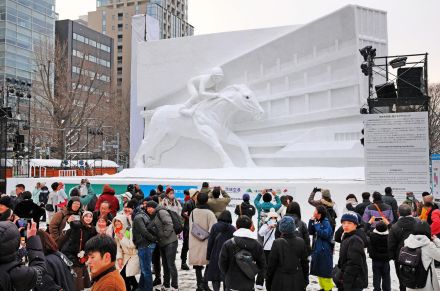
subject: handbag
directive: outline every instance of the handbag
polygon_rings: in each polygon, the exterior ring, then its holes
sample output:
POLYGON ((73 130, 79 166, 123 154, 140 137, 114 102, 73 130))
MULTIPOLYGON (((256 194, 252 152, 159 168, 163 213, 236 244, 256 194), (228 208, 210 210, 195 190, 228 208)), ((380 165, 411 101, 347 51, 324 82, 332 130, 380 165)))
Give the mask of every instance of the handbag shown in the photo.
POLYGON ((332 278, 337 288, 342 288, 343 286, 343 275, 342 271, 339 267, 338 265, 335 265, 332 271, 332 278))
POLYGON ((54 212, 54 208, 52 204, 46 204, 45 207, 46 211, 50 212, 54 212))
POLYGON ((210 233, 198 224, 194 222, 194 217, 193 219, 194 213, 193 211, 191 214, 192 222, 192 226, 191 233, 194 237, 200 241, 204 241, 205 240, 209 237, 210 233))

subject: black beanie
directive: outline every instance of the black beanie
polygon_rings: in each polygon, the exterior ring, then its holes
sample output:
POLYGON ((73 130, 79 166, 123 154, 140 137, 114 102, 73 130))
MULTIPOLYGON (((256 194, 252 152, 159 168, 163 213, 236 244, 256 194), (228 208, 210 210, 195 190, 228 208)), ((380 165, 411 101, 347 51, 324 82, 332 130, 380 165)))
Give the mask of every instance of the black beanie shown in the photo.
POLYGON ((17 226, 13 223, 9 221, 2 221, 0 224, 0 263, 6 263, 11 262, 15 260, 20 243, 20 235, 17 226))

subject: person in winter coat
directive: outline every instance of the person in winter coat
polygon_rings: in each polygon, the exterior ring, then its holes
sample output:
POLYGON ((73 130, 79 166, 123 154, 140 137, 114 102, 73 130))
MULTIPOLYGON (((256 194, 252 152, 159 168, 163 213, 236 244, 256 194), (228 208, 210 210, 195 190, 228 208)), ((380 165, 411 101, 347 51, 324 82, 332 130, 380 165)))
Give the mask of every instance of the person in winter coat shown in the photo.
POLYGON ((32 192, 32 199, 34 203, 38 204, 39 202, 39 196, 41 189, 45 184, 41 182, 37 182, 35 187, 33 191, 32 192))
POLYGON ((91 291, 124 291, 126 290, 124 281, 118 270, 116 269, 115 264, 117 252, 117 247, 115 241, 110 237, 103 235, 98 235, 87 241, 85 248, 85 252, 88 257, 87 265, 89 266, 93 284, 91 291))
MULTIPOLYGON (((294 234, 298 237, 303 239, 306 246, 307 252, 307 257, 311 252, 310 237, 307 224, 301 220, 301 211, 299 203, 294 201, 289 204, 289 205, 286 210, 286 212, 285 216, 293 217, 295 225, 295 230, 294 234)), ((275 233, 275 237, 277 238, 281 237, 281 231, 280 233, 279 228, 278 225, 275 233)))
POLYGON ((193 228, 195 224, 207 231, 210 232, 212 227, 217 221, 217 220, 214 214, 209 208, 207 204, 208 200, 208 194, 204 193, 199 193, 197 196, 197 206, 191 213, 189 220, 189 263, 195 269, 197 282, 197 291, 203 290, 207 290, 207 283, 204 278, 202 274, 203 269, 208 263, 207 259, 207 255, 208 239, 201 241, 191 233, 193 228))
POLYGON ((61 252, 66 255, 69 260, 73 263, 71 267, 77 276, 74 278, 76 289, 81 290, 85 288, 89 288, 91 284, 86 264, 87 258, 84 252, 85 244, 93 237, 98 234, 92 224, 92 212, 86 211, 79 220, 74 216, 70 216, 67 221, 69 223, 70 227, 66 234, 67 239, 61 247, 61 252))
POLYGON ((396 200, 392 194, 392 188, 390 187, 386 187, 384 191, 385 191, 385 195, 382 198, 383 203, 384 203, 390 206, 392 210, 393 215, 393 219, 389 222, 391 223, 395 223, 396 222, 398 217, 397 215, 398 209, 398 205, 396 200))
POLYGON ((406 193, 406 198, 402 203, 402 204, 406 204, 410 206, 412 210, 412 214, 414 217, 418 216, 417 213, 418 208, 420 203, 415 197, 413 192, 410 191, 406 193))
POLYGON ((372 230, 380 220, 386 220, 388 225, 389 224, 393 223, 394 219, 392 207, 390 205, 386 204, 382 201, 382 195, 378 192, 373 192, 373 203, 365 209, 364 215, 362 217, 363 222, 368 223, 373 216, 375 219, 371 225, 372 230))
POLYGON ((326 218, 327 218, 332 228, 333 233, 332 234, 335 232, 336 228, 336 220, 338 211, 337 208, 336 203, 332 200, 330 190, 326 189, 322 189, 315 187, 310 194, 308 200, 309 204, 315 207, 319 206, 321 205, 325 207, 327 212, 326 218), (315 196, 317 192, 321 192, 321 199, 319 199, 315 200, 315 196))
POLYGON ((404 246, 414 249, 417 248, 421 248, 421 257, 424 269, 427 270, 432 269, 428 273, 425 287, 416 289, 407 288, 408 291, 416 290, 419 291, 440 291, 440 287, 439 282, 436 275, 435 261, 440 261, 440 239, 435 236, 431 236, 431 231, 429 225, 423 221, 419 221, 415 224, 413 232, 404 242, 404 246))
MULTIPOLYGON (((413 231, 417 220, 412 215, 411 207, 407 204, 403 204, 398 207, 399 217, 396 223, 392 225, 389 231, 388 242, 388 252, 390 260, 394 260, 395 268, 398 278, 399 276, 399 265, 397 261, 400 251, 404 244, 404 242, 413 231)), ((407 289, 400 283, 400 290, 404 291, 407 289)))
MULTIPOLYGON (((263 244, 262 244, 265 256, 266 262, 268 261, 269 256, 273 243, 275 239, 275 235, 277 224, 279 219, 279 215, 275 212, 268 212, 265 223, 261 227, 259 231, 259 235, 263 238, 263 244)), ((256 281, 256 290, 264 290, 263 286, 264 284, 264 275, 266 274, 260 272, 257 276, 256 281)))
POLYGON ((119 201, 117 197, 115 195, 115 190, 112 188, 107 184, 103 185, 103 190, 97 201, 95 208, 95 211, 98 211, 100 208, 100 206, 103 201, 107 201, 109 204, 110 208, 110 212, 114 218, 119 210, 119 201))
POLYGON ((117 261, 116 265, 120 272, 124 280, 126 287, 127 291, 135 290, 139 287, 135 276, 140 273, 140 265, 139 258, 137 254, 137 250, 135 245, 132 240, 132 229, 128 225, 128 221, 127 216, 119 215, 114 218, 112 222, 115 240, 117 245, 117 261))
POLYGON ((236 206, 234 213, 238 216, 246 215, 247 216, 252 219, 256 212, 256 210, 254 206, 250 204, 250 196, 248 193, 244 193, 242 197, 243 202, 240 204, 236 206))
POLYGON ((225 278, 225 284, 226 290, 234 290, 247 291, 254 290, 255 279, 247 277, 245 274, 240 268, 236 262, 234 255, 237 250, 245 249, 251 253, 252 259, 256 264, 257 268, 264 273, 266 272, 266 263, 262 246, 254 237, 256 237, 251 230, 253 226, 252 220, 246 216, 242 216, 237 219, 236 224, 237 230, 233 233, 233 238, 226 241, 221 248, 219 260, 219 267, 225 278))
POLYGON ((437 209, 433 211, 431 217, 432 222, 430 226, 431 228, 431 234, 436 236, 440 236, 440 210, 438 209, 437 209))
POLYGON ((219 215, 224 211, 225 211, 231 200, 231 199, 228 194, 219 187, 215 187, 212 191, 212 198, 209 198, 208 203, 207 203, 210 210, 214 212, 215 216, 218 218, 219 215), (220 194, 222 194, 222 198, 220 198, 220 194))
POLYGON ((341 271, 341 276, 334 279, 339 290, 355 291, 362 290, 368 287, 368 272, 365 252, 364 248, 367 246, 368 242, 363 240, 363 236, 358 234, 363 231, 357 228, 360 222, 359 222, 357 214, 354 212, 346 212, 341 218, 341 223, 344 231, 340 248, 340 253, 337 266, 341 271))
POLYGON ((388 234, 389 236, 388 228, 384 221, 378 223, 373 231, 370 235, 370 242, 368 248, 369 255, 372 260, 373 277, 373 281, 374 291, 391 291, 391 283, 389 259, 388 248, 388 234))
POLYGON ((23 199, 23 200, 16 205, 14 213, 19 217, 22 218, 32 218, 34 222, 38 223, 37 224, 37 228, 39 228, 39 223, 41 218, 44 214, 45 210, 38 205, 33 202, 32 198, 32 194, 28 191, 24 191, 21 195, 23 199))
POLYGON ((343 214, 349 211, 355 211, 355 207, 359 204, 358 203, 356 196, 353 194, 348 194, 346 198, 346 204, 342 212, 342 214, 343 214))
POLYGON ((59 184, 58 182, 51 183, 51 187, 52 191, 50 191, 48 197, 47 201, 45 205, 46 213, 46 217, 47 223, 50 223, 54 214, 58 211, 57 206, 59 203, 59 198, 58 194, 59 184))
POLYGON ((54 290, 73 291, 77 290, 75 286, 74 279, 70 269, 70 266, 72 263, 65 255, 58 251, 57 245, 47 232, 46 232, 41 229, 37 231, 37 234, 41 240, 46 263, 47 271, 43 276, 43 284, 39 286, 34 289, 36 291, 50 291, 54 290))
POLYGON ((156 246, 157 236, 149 230, 148 225, 149 225, 158 205, 155 201, 152 200, 147 202, 146 208, 141 208, 134 218, 133 223, 133 241, 137 248, 141 271, 141 275, 139 281, 139 290, 153 290, 153 281, 152 276, 151 267, 153 252, 156 246))
POLYGON ((329 221, 326 216, 327 215, 327 211, 324 205, 318 205, 315 209, 313 216, 309 221, 308 228, 309 234, 313 236, 310 274, 318 277, 319 285, 325 291, 333 289, 333 285, 331 277, 333 266, 333 250, 332 235, 333 231, 329 221))
POLYGON ((177 252, 178 242, 177 236, 174 230, 173 223, 171 215, 165 207, 158 206, 155 211, 154 218, 152 219, 151 226, 153 232, 157 235, 160 252, 164 274, 163 275, 163 284, 164 288, 170 288, 170 278, 171 280, 171 287, 178 290, 178 274, 175 262, 177 252))
POLYGON ((232 217, 229 211, 225 210, 220 214, 218 218, 218 222, 213 225, 210 232, 209 240, 208 241, 207 256, 206 258, 209 262, 206 269, 205 276, 205 281, 212 281, 212 284, 214 291, 220 291, 220 283, 224 281, 224 275, 220 272, 219 265, 219 257, 221 249, 224 243, 228 240, 233 237, 233 234, 236 230, 234 226, 232 226, 232 217))
POLYGON ((100 204, 99 211, 93 211, 93 224, 96 225, 98 221, 99 218, 103 218, 107 221, 112 221, 114 217, 111 212, 110 204, 108 201, 104 201, 100 204))
POLYGON ((293 197, 292 196, 288 195, 282 195, 281 197, 280 195, 281 206, 276 212, 279 216, 280 220, 285 215, 288 204, 293 200, 293 197), (290 200, 290 196, 292 199, 292 200, 290 200))
POLYGON ((81 214, 81 205, 79 197, 73 197, 68 201, 67 207, 58 212, 54 214, 52 219, 49 225, 49 232, 52 238, 54 239, 60 249, 63 245, 66 237, 65 234, 65 230, 67 222, 71 215, 80 216, 81 214))
MULTIPOLYGON (((70 197, 78 196, 80 199, 81 203, 85 209, 86 210, 92 211, 95 209, 86 209, 89 205, 93 199, 96 199, 96 194, 91 185, 91 184, 88 179, 81 179, 81 184, 77 186, 72 188, 69 193, 70 197)), ((94 208, 97 205, 95 204, 94 208)))
POLYGON ((431 225, 431 215, 433 210, 438 209, 439 209, 438 205, 434 202, 434 198, 433 195, 427 192, 423 192, 422 195, 423 202, 419 204, 419 207, 417 212, 420 220, 429 222, 427 223, 431 225))
POLYGON ((175 194, 174 189, 170 188, 169 187, 166 191, 166 197, 161 201, 160 205, 167 209, 171 210, 175 212, 180 215, 182 211, 182 206, 180 202, 175 198, 175 194))
POLYGON ((363 192, 362 195, 362 199, 363 199, 362 203, 361 203, 357 205, 356 206, 354 211, 360 215, 362 217, 365 211, 365 208, 371 205, 370 197, 370 193, 368 192, 363 192))
MULTIPOLYGON (((266 216, 268 212, 272 211, 278 211, 282 204, 280 198, 276 195, 276 191, 269 192, 268 189, 264 189, 261 193, 258 193, 254 201, 254 204, 257 210, 258 214, 258 227, 257 229, 259 230, 261 226, 265 223, 266 216), (275 199, 275 203, 272 202, 272 197, 276 198, 275 199), (261 202, 261 197, 263 200, 263 202, 261 202)), ((259 237, 260 242, 261 241, 261 237, 259 237)))
POLYGON ((104 217, 100 217, 97 222, 95 227, 97 234, 106 235, 113 238, 114 236, 113 231, 113 227, 110 220, 108 220, 104 217))
POLYGON ((27 266, 16 260, 17 254, 20 244, 20 234, 14 223, 9 221, 2 221, 0 224, 0 268, 9 274, 9 280, 0 280, 0 283, 3 282, 7 285, 0 288, 0 289, 7 290, 26 291, 42 285, 43 281, 43 276, 46 272, 46 267, 41 242, 38 236, 36 236, 37 229, 35 223, 29 224, 27 231, 27 249, 29 262, 27 266))
POLYGON ((266 289, 269 291, 304 291, 309 282, 308 278, 309 268, 309 264, 307 256, 307 249, 303 240, 295 235, 296 226, 292 217, 284 216, 279 223, 279 229, 281 233, 281 237, 275 240, 272 246, 271 252, 269 256, 268 263, 266 281, 266 289))
POLYGON ((187 257, 189 249, 189 218, 193 209, 197 208, 196 207, 197 196, 199 192, 197 189, 190 189, 189 191, 188 189, 190 199, 186 201, 182 209, 181 216, 183 217, 184 221, 184 226, 182 234, 183 236, 183 241, 181 253, 181 269, 184 270, 188 270, 190 269, 188 265, 187 264, 187 257))

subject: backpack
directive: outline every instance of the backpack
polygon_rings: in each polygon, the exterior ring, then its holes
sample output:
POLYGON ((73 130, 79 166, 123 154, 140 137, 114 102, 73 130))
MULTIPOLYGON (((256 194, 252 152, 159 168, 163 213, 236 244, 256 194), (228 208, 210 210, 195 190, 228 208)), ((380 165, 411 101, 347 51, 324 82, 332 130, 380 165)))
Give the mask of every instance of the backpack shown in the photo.
POLYGON ((327 207, 326 205, 326 208, 328 216, 329 221, 331 226, 332 226, 333 230, 333 232, 335 231, 336 223, 337 214, 333 208, 334 207, 327 207))
POLYGON ((239 248, 235 241, 235 238, 232 238, 231 241, 233 245, 234 249, 234 253, 233 251, 235 261, 240 270, 242 271, 247 278, 251 280, 255 280, 255 276, 259 273, 259 269, 253 257, 252 253, 248 250, 243 248, 239 248))
POLYGON ((12 269, 22 264, 18 261, 14 261, 5 264, 1 264, 0 267, 0 290, 5 291, 11 291, 16 289, 14 288, 9 274, 12 269))
POLYGON ((417 289, 426 287, 428 272, 432 272, 430 264, 429 268, 426 271, 422 263, 421 252, 421 248, 417 248, 413 249, 405 246, 401 248, 397 261, 399 265, 399 280, 402 285, 408 288, 417 289))
MULTIPOLYGON (((164 208, 160 210, 166 210, 170 215, 172 219, 173 227, 174 231, 177 235, 181 233, 183 230, 184 225, 184 221, 182 217, 174 211, 167 209, 164 208)), ((158 217, 159 217, 160 220, 160 214, 158 217)))

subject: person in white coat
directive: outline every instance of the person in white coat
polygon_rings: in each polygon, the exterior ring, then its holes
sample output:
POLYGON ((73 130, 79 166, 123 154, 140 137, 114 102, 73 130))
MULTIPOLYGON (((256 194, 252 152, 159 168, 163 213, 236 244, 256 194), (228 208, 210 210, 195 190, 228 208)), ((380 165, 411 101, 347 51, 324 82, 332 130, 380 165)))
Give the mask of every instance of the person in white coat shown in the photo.
MULTIPOLYGON (((268 261, 271 248, 273 243, 276 238, 275 236, 277 223, 279 219, 278 213, 274 212, 268 212, 265 222, 261 227, 258 232, 261 237, 263 237, 263 246, 266 262, 268 261)), ((256 281, 256 290, 264 290, 263 286, 264 282, 264 273, 260 272, 257 276, 256 281)))
POLYGON ((134 290, 138 289, 138 283, 134 275, 140 274, 140 264, 138 255, 136 247, 132 239, 132 224, 127 216, 123 215, 119 215, 114 218, 112 223, 114 232, 114 236, 117 246, 117 257, 116 255, 117 263, 117 267, 120 271, 125 283, 127 291, 134 290))
POLYGON ((413 232, 404 242, 404 246, 414 249, 415 248, 421 248, 421 255, 423 266, 427 271, 431 266, 431 271, 428 271, 427 279, 425 287, 416 289, 407 288, 408 291, 440 291, 440 286, 436 274, 436 270, 435 266, 434 261, 440 261, 440 239, 435 236, 431 236, 431 231, 429 225, 425 222, 417 222, 414 228, 413 232))

